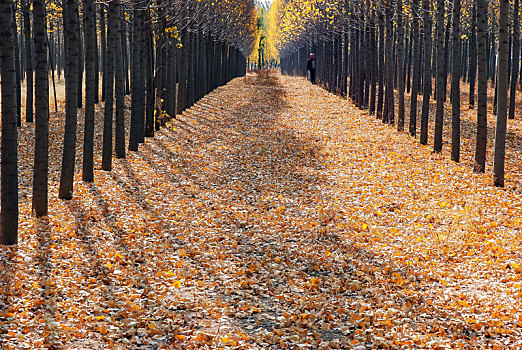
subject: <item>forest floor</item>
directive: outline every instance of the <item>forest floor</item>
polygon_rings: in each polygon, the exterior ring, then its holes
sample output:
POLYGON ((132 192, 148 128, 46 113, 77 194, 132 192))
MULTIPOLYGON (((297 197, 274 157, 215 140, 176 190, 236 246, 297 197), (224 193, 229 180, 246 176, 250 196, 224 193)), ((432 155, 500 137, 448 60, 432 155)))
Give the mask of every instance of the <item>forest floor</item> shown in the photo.
MULTIPOLYGON (((77 175, 73 200, 63 201, 57 198, 64 114, 53 114, 51 138, 50 216, 36 220, 30 210, 34 126, 25 124, 20 130, 21 204, 20 245, 0 251, 0 343, 2 349, 193 349, 247 348, 268 349, 464 348, 513 349, 522 347, 522 187, 520 148, 508 153, 506 189, 493 188, 491 174, 473 175, 465 145, 462 164, 452 162, 446 152, 435 154, 412 138, 354 108, 347 100, 334 96, 300 78, 269 74, 235 79, 226 86, 218 88, 172 122, 123 160, 115 158, 113 172, 95 170, 95 183, 81 182, 82 119, 79 126, 77 175)), ((510 142, 520 142, 520 120, 510 124, 510 142)), ((101 154, 101 123, 97 123, 97 154, 101 154)), ((464 123, 474 123, 471 115, 464 114, 464 123)))

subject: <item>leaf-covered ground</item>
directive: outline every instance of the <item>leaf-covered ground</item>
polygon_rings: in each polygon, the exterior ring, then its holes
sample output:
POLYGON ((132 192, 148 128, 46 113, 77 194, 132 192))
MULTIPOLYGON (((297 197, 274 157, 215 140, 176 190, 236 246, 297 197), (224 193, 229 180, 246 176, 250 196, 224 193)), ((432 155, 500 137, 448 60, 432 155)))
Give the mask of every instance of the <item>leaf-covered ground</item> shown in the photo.
MULTIPOLYGON (((248 75, 214 91, 125 159, 115 160, 113 172, 95 171, 95 184, 82 183, 79 172, 73 201, 57 200, 57 188, 63 115, 54 115, 52 139, 51 215, 38 221, 30 213, 30 195, 32 126, 23 126, 21 132, 21 233, 18 248, 1 248, 0 341, 3 349, 189 349, 250 348, 263 349, 470 348, 522 348, 521 194, 516 187, 522 175, 511 171, 507 190, 492 188, 490 175, 473 175, 469 165, 452 163, 446 155, 432 154, 430 149, 352 107, 347 101, 330 94, 300 78, 248 75)), ((514 136, 521 137, 515 125, 514 136)))

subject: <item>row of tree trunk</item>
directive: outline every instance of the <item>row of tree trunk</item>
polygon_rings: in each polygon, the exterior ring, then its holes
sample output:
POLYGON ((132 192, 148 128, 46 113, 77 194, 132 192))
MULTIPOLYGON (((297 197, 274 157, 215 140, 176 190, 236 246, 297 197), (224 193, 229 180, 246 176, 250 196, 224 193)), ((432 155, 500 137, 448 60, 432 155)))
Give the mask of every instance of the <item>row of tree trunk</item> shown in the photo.
POLYGON ((0 52, 2 136, 1 143, 1 200, 0 233, 2 244, 16 244, 18 237, 18 211, 17 124, 21 125, 23 113, 27 123, 35 122, 35 148, 32 205, 36 216, 46 216, 48 212, 49 108, 49 71, 64 69, 65 85, 65 129, 59 192, 59 198, 68 199, 73 197, 77 136, 78 108, 85 106, 82 180, 94 182, 94 142, 95 122, 103 123, 102 169, 111 171, 113 155, 120 158, 126 157, 125 94, 131 92, 130 132, 128 136, 128 151, 136 151, 146 137, 151 137, 166 121, 189 108, 210 91, 246 73, 246 57, 240 49, 189 23, 183 23, 179 32, 163 22, 153 22, 150 4, 141 0, 135 0, 130 9, 123 9, 120 0, 112 0, 107 5, 97 3, 93 0, 83 0, 81 18, 78 0, 64 0, 61 26, 52 23, 58 34, 52 38, 48 34, 45 0, 32 0, 32 11, 27 3, 22 3, 24 41, 18 41, 19 26, 15 19, 16 8, 11 0, 0 0, 0 52), (25 110, 21 109, 20 82, 25 75, 27 93, 25 110), (100 91, 103 102, 103 122, 95 119, 95 105, 99 103, 100 91), (24 52, 24 66, 20 59, 24 52), (130 25, 124 20, 130 17, 130 25), (82 82, 85 71, 86 82, 82 82), (23 48, 18 44, 25 41, 23 48))
POLYGON ((461 80, 469 81, 469 107, 474 108, 476 95, 477 105, 477 135, 474 171, 485 172, 487 136, 487 84, 489 79, 495 88, 494 102, 497 118, 494 164, 494 182, 496 186, 504 186, 504 170, 507 117, 514 118, 516 89, 520 81, 520 53, 519 0, 514 0, 512 6, 509 1, 499 0, 498 33, 486 25, 489 17, 494 16, 494 12, 489 12, 487 0, 475 0, 464 13, 469 13, 470 25, 463 28, 461 19, 463 11, 460 0, 455 0, 450 8, 446 1, 412 0, 406 4, 399 0, 387 0, 382 4, 373 7, 370 2, 349 2, 346 6, 350 15, 344 31, 317 33, 306 44, 281 58, 282 73, 306 76, 306 60, 309 52, 315 52, 317 61, 317 82, 329 91, 349 97, 357 107, 369 110, 385 123, 396 124, 399 132, 405 129, 405 92, 411 93, 408 131, 413 137, 417 136, 418 98, 422 94, 420 109, 420 144, 428 144, 428 134, 430 97, 436 99, 435 126, 433 137, 433 151, 440 152, 443 146, 444 104, 448 95, 446 89, 448 76, 451 74, 451 149, 451 159, 460 162, 460 108, 461 80), (406 5, 412 10, 406 11, 406 5))

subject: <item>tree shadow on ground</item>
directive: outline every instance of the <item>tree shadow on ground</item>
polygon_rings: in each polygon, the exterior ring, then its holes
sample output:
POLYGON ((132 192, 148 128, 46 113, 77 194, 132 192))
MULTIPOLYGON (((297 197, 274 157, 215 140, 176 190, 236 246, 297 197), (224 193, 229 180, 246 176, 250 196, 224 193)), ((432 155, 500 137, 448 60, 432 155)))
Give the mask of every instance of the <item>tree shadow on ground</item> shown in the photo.
MULTIPOLYGON (((219 208, 223 219, 206 237, 202 237, 203 242, 208 244, 215 239, 223 239, 223 245, 233 241, 232 247, 221 252, 221 258, 226 261, 240 260, 242 265, 237 272, 254 268, 256 262, 268 263, 274 256, 287 257, 289 264, 296 263, 294 279, 307 280, 318 274, 344 276, 350 273, 350 268, 323 269, 310 253, 302 255, 299 246, 315 246, 323 244, 325 250, 337 240, 323 233, 331 218, 321 217, 315 207, 321 203, 328 203, 328 198, 322 198, 319 192, 326 180, 320 171, 324 169, 323 157, 320 152, 323 146, 312 136, 297 132, 278 122, 281 114, 289 112, 285 87, 276 79, 249 76, 241 82, 248 98, 239 104, 224 108, 222 99, 232 99, 236 96, 210 95, 173 123, 196 124, 201 138, 186 142, 178 148, 169 148, 167 142, 153 140, 147 150, 163 161, 159 164, 173 164, 180 167, 182 177, 198 186, 194 195, 200 198, 212 197, 210 207, 219 208), (296 222, 302 223, 299 227, 291 227, 296 222), (214 168, 204 170, 214 163, 214 168), (211 117, 203 117, 200 112, 211 117)), ((272 331, 279 326, 269 318, 284 311, 273 303, 274 294, 253 302, 263 303, 263 316, 258 317, 254 314, 244 318, 226 319, 230 327, 238 327, 245 333, 253 335, 261 329, 272 331)), ((223 300, 235 305, 241 298, 236 294, 226 294, 228 280, 224 276, 216 278, 217 288, 205 298, 223 300)), ((278 289, 282 293, 288 293, 288 298, 299 298, 299 294, 288 289, 287 280, 268 279, 263 275, 261 283, 278 289)), ((324 336, 335 337, 337 331, 325 331, 324 336)), ((200 266, 203 261, 193 263, 200 266)), ((284 269, 295 269, 290 265, 284 269)))

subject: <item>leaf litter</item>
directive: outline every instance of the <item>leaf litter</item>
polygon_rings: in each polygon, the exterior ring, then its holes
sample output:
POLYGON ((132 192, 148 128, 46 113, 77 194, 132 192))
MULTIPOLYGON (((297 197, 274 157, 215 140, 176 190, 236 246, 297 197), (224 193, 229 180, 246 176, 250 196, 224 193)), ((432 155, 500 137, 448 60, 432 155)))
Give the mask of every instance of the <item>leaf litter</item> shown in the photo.
MULTIPOLYGON (((234 80, 203 98, 198 104, 170 123, 125 160, 115 159, 113 172, 95 171, 95 184, 86 184, 77 173, 74 198, 70 201, 57 200, 58 162, 52 161, 50 179, 50 216, 37 220, 30 214, 30 189, 33 131, 29 125, 21 128, 20 156, 22 160, 20 245, 1 249, 0 341, 5 349, 180 349, 257 348, 261 349, 470 348, 516 348, 522 346, 520 226, 522 222, 520 192, 493 188, 487 175, 473 175, 470 168, 454 163, 355 109, 350 103, 300 79, 267 73, 234 80)), ((62 122, 59 115, 52 115, 51 160, 59 159, 62 122)), ((102 126, 97 124, 97 148, 99 152, 102 126)))

